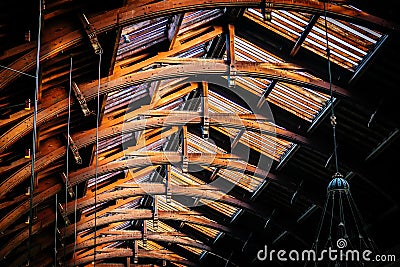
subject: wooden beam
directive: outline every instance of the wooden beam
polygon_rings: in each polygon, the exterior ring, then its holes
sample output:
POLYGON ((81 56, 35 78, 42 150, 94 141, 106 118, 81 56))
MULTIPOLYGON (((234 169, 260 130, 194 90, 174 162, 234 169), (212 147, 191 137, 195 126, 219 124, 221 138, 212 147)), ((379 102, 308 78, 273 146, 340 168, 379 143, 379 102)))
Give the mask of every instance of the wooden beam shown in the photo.
MULTIPOLYGON (((178 1, 158 2, 143 6, 137 6, 134 2, 124 7, 112 10, 102 14, 88 18, 92 22, 93 26, 99 34, 113 29, 119 27, 124 26, 148 19, 206 8, 210 9, 214 8, 237 7, 259 7, 261 1, 257 0, 251 0, 243 2, 232 0, 223 0, 207 2, 200 0, 187 0, 183 1, 178 1)), ((317 1, 307 0, 294 2, 291 0, 274 0, 270 2, 274 8, 280 9, 293 10, 301 12, 324 14, 325 7, 328 16, 346 20, 351 20, 365 24, 365 22, 398 31, 400 29, 399 25, 372 15, 362 11, 345 6, 328 3, 327 4, 317 1)), ((40 61, 44 61, 82 41, 84 37, 80 30, 68 33, 42 45, 42 51, 40 61)), ((23 72, 28 72, 34 68, 35 64, 35 51, 32 50, 11 64, 7 67, 23 72)), ((0 89, 6 88, 11 82, 18 78, 22 74, 3 69, 0 73, 0 89)), ((20 47, 20 53, 33 48, 29 46, 27 47, 20 47)))
MULTIPOLYGON (((171 194, 201 198, 216 201, 237 207, 245 209, 260 216, 264 216, 260 210, 255 205, 233 197, 217 190, 218 189, 207 186, 189 187, 170 185, 171 194)), ((145 195, 165 195, 165 184, 153 184, 139 184, 134 188, 128 188, 115 191, 112 193, 103 193, 98 196, 97 203, 129 197, 145 195)), ((91 197, 84 197, 77 200, 77 209, 83 209, 94 205, 94 199, 91 197)), ((74 202, 68 202, 66 209, 69 215, 74 209, 74 202)))
MULTIPOLYGON (((123 125, 117 125, 113 127, 99 127, 99 139, 100 141, 111 137, 120 135, 123 133, 127 133, 165 126, 178 126, 196 124, 201 123, 202 117, 200 113, 183 111, 181 112, 172 112, 165 116, 156 116, 141 120, 132 121, 123 125)), ((273 125, 257 121, 256 120, 261 118, 256 115, 245 114, 239 116, 227 114, 216 114, 210 114, 210 126, 235 128, 236 129, 242 129, 279 137, 286 140, 305 145, 312 146, 309 139, 305 137, 284 129, 274 127, 273 125)), ((94 142, 94 138, 93 134, 95 129, 75 134, 73 137, 78 148, 84 147, 94 142)))
MULTIPOLYGON (((186 266, 190 266, 197 267, 198 265, 192 262, 185 259, 164 251, 159 251, 145 250, 139 249, 137 255, 140 258, 160 259, 178 263, 186 266)), ((96 255, 96 260, 102 260, 107 259, 118 258, 133 257, 135 252, 131 249, 114 248, 108 251, 104 249, 99 251, 96 255)), ((77 265, 82 265, 88 263, 93 262, 95 256, 91 255, 92 256, 87 256, 83 258, 76 260, 76 265, 74 265, 74 261, 67 262, 66 267, 72 267, 77 265)))
POLYGON ((187 42, 181 45, 177 46, 170 50, 165 52, 160 52, 155 56, 140 62, 128 67, 120 68, 124 65, 123 61, 117 64, 116 68, 114 71, 114 77, 117 78, 135 72, 156 62, 161 59, 171 56, 173 56, 179 53, 187 50, 201 43, 207 42, 222 33, 222 28, 215 26, 211 32, 206 33, 203 35, 187 42))
MULTIPOLYGON (((16 186, 20 184, 24 181, 31 176, 31 164, 29 163, 9 176, 9 178, 5 180, 0 184, 0 187, 6 191, 2 192, 0 190, 0 199, 2 198, 16 186)), ((66 149, 65 145, 40 158, 36 160, 35 167, 35 172, 42 170, 51 163, 55 161, 65 155, 66 149)))
MULTIPOLYGON (((144 82, 148 82, 165 79, 187 77, 204 74, 205 75, 227 75, 229 69, 225 64, 209 63, 205 62, 201 64, 187 64, 160 68, 153 70, 144 71, 128 75, 123 78, 102 78, 100 92, 102 95, 126 87, 140 84, 144 82)), ((308 78, 287 70, 271 68, 271 64, 244 62, 236 62, 237 76, 247 76, 259 78, 273 79, 302 86, 325 93, 330 92, 329 87, 329 83, 315 78, 308 78)), ((30 116, 5 133, 0 138, 0 153, 2 153, 18 140, 30 132, 33 127, 33 116, 30 116)), ((63 99, 49 107, 38 112, 37 121, 38 126, 57 117, 62 112, 67 110, 68 106, 68 99, 63 99)), ((80 86, 81 89, 87 100, 94 99, 97 95, 97 82, 92 82, 80 86)), ((333 84, 332 90, 335 97, 348 98, 354 97, 350 92, 333 84)))
POLYGON ((384 34, 369 52, 362 60, 358 65, 352 77, 349 79, 348 84, 354 84, 355 82, 368 67, 372 62, 372 60, 376 54, 380 49, 388 40, 389 36, 388 34, 384 34))
MULTIPOLYGON (((180 234, 174 235, 173 231, 172 233, 149 232, 147 236, 148 240, 159 242, 163 242, 177 244, 186 245, 192 247, 198 248, 204 250, 211 251, 211 247, 199 242, 192 239, 188 239, 187 236, 183 236, 180 234)), ((96 237, 96 245, 111 243, 119 241, 132 240, 142 240, 142 233, 139 231, 125 231, 124 233, 108 235, 103 237, 96 237)), ((93 248, 94 244, 94 238, 86 241, 77 243, 75 248, 77 251, 84 249, 93 248)), ((74 249, 74 244, 71 244, 66 247, 66 255, 72 253, 74 249)))
MULTIPOLYGON (((159 220, 166 220, 181 221, 207 227, 225 232, 230 232, 232 231, 229 227, 222 225, 207 218, 203 217, 197 217, 192 214, 187 212, 171 211, 159 211, 159 220)), ((132 210, 127 210, 126 213, 120 213, 96 219, 96 226, 99 227, 112 223, 125 221, 136 220, 149 220, 153 218, 153 214, 151 210, 147 209, 136 209, 132 210)), ((76 226, 77 231, 81 231, 93 228, 94 226, 94 220, 86 222, 79 222, 75 225, 73 224, 65 228, 65 232, 62 228, 63 236, 67 237, 73 234, 76 226)))
POLYGON ((235 55, 235 48, 234 44, 235 38, 235 30, 234 25, 230 24, 228 24, 228 30, 226 43, 226 47, 228 64, 230 64, 230 67, 234 67, 234 66, 236 62, 235 55))
MULTIPOLYGON (((2 233, 13 223, 19 218, 28 212, 30 208, 30 200, 28 199, 9 212, 3 217, 0 220, 0 238, 2 233)), ((35 194, 32 201, 32 206, 35 207, 41 202, 47 200, 55 194, 61 191, 62 187, 61 183, 58 183, 48 188, 47 189, 45 183, 42 187, 41 185, 35 190, 35 194)))
MULTIPOLYGON (((100 91, 101 94, 107 93, 127 87, 140 84, 144 82, 149 82, 166 79, 177 78, 192 77, 200 75, 223 76, 229 74, 229 68, 226 64, 209 62, 206 61, 200 64, 190 64, 176 65, 144 71, 127 75, 123 78, 119 77, 108 77, 102 79, 100 91)), ((286 70, 282 64, 274 64, 262 62, 252 62, 236 61, 237 76, 242 76, 258 78, 275 79, 279 81, 306 87, 321 92, 326 93, 330 92, 329 87, 329 83, 316 78, 311 78, 286 70)), ((97 94, 98 82, 93 82, 81 85, 81 89, 87 99, 93 99, 97 94)), ((333 85, 332 89, 335 96, 343 98, 350 98, 355 96, 347 90, 338 86, 333 85)))
MULTIPOLYGON (((11 241, 8 242, 1 247, 0 252, 0 259, 3 259, 5 257, 22 243, 29 238, 29 231, 28 226, 25 225, 24 229, 16 234, 11 241)), ((54 218, 54 213, 53 209, 45 209, 38 213, 37 217, 39 218, 33 223, 32 228, 32 235, 34 235, 42 230, 46 228, 54 222, 54 220, 49 218, 54 218)))
POLYGON ((171 16, 171 20, 168 26, 168 34, 169 46, 169 50, 171 50, 174 48, 177 36, 183 19, 184 15, 182 12, 181 14, 179 14, 171 16))
MULTIPOLYGON (((145 129, 163 126, 180 126, 188 124, 196 124, 202 121, 200 114, 187 112, 183 112, 178 116, 172 116, 154 117, 143 120, 135 121, 112 127, 102 126, 99 129, 99 141, 125 133, 139 131, 145 129)), ((240 119, 236 116, 225 114, 210 114, 210 126, 227 127, 242 129, 244 127, 248 130, 276 136, 296 143, 312 147, 312 143, 306 138, 295 133, 250 119, 240 119)), ((14 173, 0 184, 0 199, 13 188, 24 181, 30 174, 30 163, 14 173)), ((95 143, 95 138, 94 129, 73 135, 77 149, 95 143)), ((65 153, 65 147, 60 147, 44 157, 38 159, 36 166, 38 171, 44 168, 50 163, 57 159, 61 158, 65 153)), ((217 159, 212 164, 222 164, 222 167, 231 166, 240 170, 241 166, 230 165, 228 161, 223 162, 217 159)), ((142 159, 135 163, 139 166, 146 166, 153 163, 142 159)), ((152 159, 161 162, 158 164, 163 164, 167 163, 166 159, 158 158, 160 159, 152 159)), ((256 175, 266 176, 262 172, 256 175)), ((255 115, 253 119, 258 119, 255 115)))
POLYGON ((290 53, 290 56, 294 57, 298 52, 300 48, 306 39, 308 35, 314 26, 320 16, 318 15, 313 15, 308 23, 306 27, 302 33, 297 40, 293 48, 290 53))
MULTIPOLYGON (((84 168, 70 174, 69 179, 69 186, 71 187, 95 177, 96 173, 100 176, 111 172, 125 170, 135 167, 144 167, 153 165, 176 164, 181 163, 182 157, 180 153, 176 152, 154 152, 154 154, 143 157, 139 157, 110 163, 98 166, 98 168, 91 166, 84 168)), ((266 178, 268 174, 264 171, 243 161, 234 160, 224 157, 219 157, 218 154, 210 154, 192 153, 188 155, 188 163, 190 164, 214 166, 240 172, 249 172, 258 177, 263 179, 266 178)), ((233 157, 234 159, 238 157, 233 157)))

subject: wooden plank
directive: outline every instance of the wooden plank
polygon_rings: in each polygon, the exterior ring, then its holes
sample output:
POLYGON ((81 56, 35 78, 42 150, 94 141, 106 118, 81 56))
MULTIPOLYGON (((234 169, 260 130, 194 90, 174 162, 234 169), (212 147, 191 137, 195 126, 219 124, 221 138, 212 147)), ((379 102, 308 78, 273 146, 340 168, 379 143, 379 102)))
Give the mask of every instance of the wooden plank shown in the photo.
MULTIPOLYGON (((206 63, 199 64, 187 64, 174 66, 170 66, 141 72, 128 75, 122 78, 103 78, 101 84, 100 93, 105 94, 129 86, 137 85, 144 82, 148 82, 170 78, 176 78, 185 77, 203 74, 208 75, 226 75, 228 70, 226 64, 206 63)), ((286 70, 278 69, 271 69, 261 63, 237 62, 235 67, 237 71, 236 75, 241 76, 248 76, 258 78, 274 79, 285 82, 307 87, 325 93, 329 93, 329 83, 315 78, 309 78, 286 70)), ((30 116, 14 127, 5 133, 0 138, 0 153, 3 152, 18 140, 30 132, 33 127, 33 116, 30 116)), ((38 112, 38 126, 57 117, 57 115, 66 110, 68 106, 68 100, 64 99, 51 106, 38 112)), ((88 100, 95 98, 97 95, 97 82, 94 82, 81 85, 81 90, 88 100)), ((332 90, 335 97, 348 98, 353 98, 356 102, 360 101, 348 91, 340 87, 333 85, 332 90)))
MULTIPOLYGON (((195 197, 207 199, 227 204, 245 209, 262 217, 264 216, 260 210, 254 205, 225 194, 218 191, 218 189, 207 186, 189 187, 170 185, 170 190, 171 194, 195 197)), ((144 195, 165 195, 165 184, 140 184, 135 188, 131 188, 118 190, 111 193, 103 193, 98 196, 97 203, 100 203, 123 198, 144 195)), ((94 199, 91 197, 84 197, 77 200, 77 209, 83 209, 94 205, 94 199)), ((74 209, 74 202, 69 202, 65 208, 70 214, 74 209)))
POLYGON ((187 50, 201 43, 207 42, 222 33, 222 27, 214 27, 214 30, 190 41, 182 45, 176 46, 172 49, 166 52, 160 52, 155 56, 125 68, 120 68, 121 65, 123 65, 123 62, 117 64, 117 69, 114 69, 114 75, 112 76, 118 77, 126 75, 139 70, 156 62, 161 59, 178 54, 179 53, 187 50))
MULTIPOLYGON (((121 125, 110 127, 102 125, 99 129, 99 141, 125 133, 164 126, 181 126, 189 124, 196 124, 201 122, 202 118, 196 114, 182 112, 179 116, 154 117, 143 120, 137 120, 121 125)), ((252 120, 240 119, 234 115, 230 116, 226 114, 221 115, 215 114, 210 114, 210 126, 229 127, 240 129, 244 127, 248 130, 276 136, 296 143, 312 147, 313 145, 308 139, 295 133, 263 123, 252 120)), ((30 176, 30 164, 14 173, 0 184, 0 199, 14 187, 22 182, 30 176)), ((61 147, 47 155, 37 160, 35 170, 39 171, 55 160, 61 158, 65 153, 65 147, 61 147)), ((73 138, 78 149, 79 148, 92 144, 96 141, 94 129, 74 135, 73 138)), ((147 166, 150 164, 163 164, 168 163, 165 158, 153 158, 153 162, 140 159, 140 162, 130 162, 139 166, 147 166)), ((225 159, 215 159, 212 164, 219 165, 226 167, 229 162, 221 162, 225 159)), ((265 177, 263 173, 258 174, 265 177)), ((78 179, 75 183, 79 183, 78 179)), ((316 147, 317 151, 320 149, 316 147)))
MULTIPOLYGON (((12 240, 5 244, 3 246, 0 250, 0 258, 4 258, 5 257, 13 250, 26 240, 28 239, 29 235, 29 230, 27 226, 25 225, 23 230, 19 232, 14 236, 12 240)), ((54 221, 55 220, 50 218, 54 218, 54 213, 53 209, 45 209, 38 213, 38 218, 34 224, 32 226, 32 235, 36 234, 50 225, 54 222, 54 221)))
MULTIPOLYGON (((31 164, 27 164, 22 168, 16 171, 0 184, 0 199, 2 198, 16 186, 20 184, 24 181, 31 176, 31 164)), ((39 171, 45 168, 51 163, 65 155, 66 146, 63 146, 42 157, 37 159, 35 165, 35 171, 39 171)))
MULTIPOLYGON (((30 208, 30 200, 28 199, 22 203, 18 206, 9 212, 3 217, 0 220, 0 233, 2 233, 19 218, 28 212, 30 208)), ((46 184, 42 187, 46 188, 42 189, 40 185, 36 190, 38 192, 33 196, 32 203, 32 207, 36 207, 39 203, 48 199, 57 193, 61 191, 62 185, 59 183, 47 188, 46 184)))
MULTIPOLYGON (((178 263, 187 266, 197 267, 198 265, 192 262, 174 255, 176 254, 167 253, 164 251, 157 251, 145 250, 139 249, 137 255, 140 258, 149 258, 165 260, 178 263)), ((105 249, 98 251, 98 254, 96 256, 96 260, 100 260, 116 258, 120 258, 133 257, 134 253, 132 249, 127 249, 113 248, 115 249, 105 250, 105 249)), ((74 262, 72 261, 67 262, 66 266, 71 267, 78 265, 82 265, 88 263, 93 262, 95 256, 91 255, 79 259, 76 261, 76 265, 74 265, 74 262)))
MULTIPOLYGON (((206 218, 202 217, 195 217, 191 215, 184 212, 174 211, 176 212, 168 211, 159 211, 159 219, 164 220, 183 221, 188 223, 192 223, 197 225, 201 225, 207 227, 225 232, 230 232, 232 231, 229 227, 225 226, 206 218)), ((104 217, 96 219, 96 226, 99 227, 112 223, 124 221, 137 220, 152 219, 153 215, 151 210, 147 209, 134 209, 127 213, 121 214, 117 214, 104 217)), ((79 221, 76 225, 77 231, 82 231, 88 229, 94 228, 94 220, 83 223, 79 221)), ((63 237, 65 233, 66 237, 70 236, 74 233, 75 225, 71 225, 62 230, 63 237)))
MULTIPOLYGON (((201 249, 210 251, 211 247, 204 244, 200 242, 190 239, 185 238, 181 235, 164 235, 163 233, 155 232, 149 232, 147 236, 148 240, 159 242, 164 242, 176 244, 180 244, 189 246, 201 249)), ((106 244, 119 241, 130 240, 142 240, 142 233, 139 231, 131 231, 130 233, 126 233, 116 234, 96 238, 96 245, 106 244)), ((95 240, 91 239, 86 241, 82 242, 76 244, 76 250, 80 250, 84 249, 93 248, 95 240)), ((70 254, 74 249, 74 244, 71 244, 66 247, 66 255, 70 254)))
MULTIPOLYGON (((165 153, 163 152, 158 152, 158 154, 150 155, 146 157, 139 157, 116 162, 112 162, 107 164, 101 165, 96 168, 93 166, 86 167, 70 174, 69 186, 71 187, 95 177, 96 172, 98 176, 113 172, 124 170, 135 167, 145 167, 153 165, 176 164, 181 163, 182 157, 178 152, 165 153)), ((193 164, 200 165, 204 164, 208 166, 219 167, 240 172, 249 172, 258 177, 263 178, 267 177, 267 172, 264 171, 243 161, 232 160, 229 158, 236 158, 234 157, 227 158, 212 154, 197 154, 188 154, 188 163, 193 164)))

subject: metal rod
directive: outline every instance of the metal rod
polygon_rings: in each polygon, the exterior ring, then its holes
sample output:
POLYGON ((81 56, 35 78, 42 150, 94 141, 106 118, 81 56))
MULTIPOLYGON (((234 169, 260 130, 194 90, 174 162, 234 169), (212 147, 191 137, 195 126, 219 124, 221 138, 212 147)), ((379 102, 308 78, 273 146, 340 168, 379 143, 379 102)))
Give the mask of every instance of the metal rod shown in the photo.
POLYGON ((32 148, 31 167, 30 192, 30 200, 29 207, 30 205, 29 218, 29 228, 28 249, 28 266, 30 265, 31 251, 31 245, 33 217, 33 198, 34 192, 35 170, 36 151, 37 133, 37 116, 38 102, 39 80, 40 60, 41 38, 42 14, 42 0, 39 0, 39 7, 38 30, 38 39, 37 43, 36 64, 36 78, 34 100, 34 105, 33 128, 32 148))

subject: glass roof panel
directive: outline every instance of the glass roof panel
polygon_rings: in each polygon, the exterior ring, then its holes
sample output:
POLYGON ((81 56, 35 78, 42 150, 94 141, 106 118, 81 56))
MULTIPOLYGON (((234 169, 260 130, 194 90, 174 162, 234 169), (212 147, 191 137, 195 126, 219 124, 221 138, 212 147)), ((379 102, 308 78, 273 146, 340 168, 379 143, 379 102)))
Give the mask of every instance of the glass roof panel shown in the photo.
MULTIPOLYGON (((277 82, 272 91, 268 94, 267 101, 274 104, 303 119, 312 122, 313 120, 325 106, 328 99, 328 96, 322 93, 299 86, 282 82, 277 82)), ((235 55, 238 61, 239 60, 254 62, 283 63, 285 62, 278 57, 240 37, 235 37, 235 55)), ((261 98, 265 91, 271 83, 271 80, 258 78, 246 77, 236 77, 237 85, 238 85, 261 98)), ((302 71, 293 71, 297 74, 307 77, 314 78, 313 76, 306 72, 302 71)))
MULTIPOLYGON (((362 60, 374 49, 375 45, 383 35, 379 32, 350 22, 335 19, 327 17, 328 38, 331 55, 330 59, 335 63, 351 71, 355 71, 362 60)), ((266 28, 294 42, 296 42, 311 20, 311 15, 306 13, 280 10, 272 10, 272 19, 270 22, 264 20, 260 9, 248 8, 244 14, 244 16, 256 22, 266 28)), ((326 58, 326 36, 325 17, 319 16, 302 45, 303 47, 321 56, 326 58)))

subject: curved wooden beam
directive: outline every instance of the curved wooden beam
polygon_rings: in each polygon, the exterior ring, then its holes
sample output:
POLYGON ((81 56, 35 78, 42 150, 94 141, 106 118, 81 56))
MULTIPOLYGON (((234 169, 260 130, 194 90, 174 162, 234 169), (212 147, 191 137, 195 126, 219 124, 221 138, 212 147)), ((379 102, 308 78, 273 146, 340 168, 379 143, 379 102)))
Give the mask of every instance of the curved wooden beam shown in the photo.
MULTIPOLYGON (((147 129, 165 126, 176 126, 190 124, 196 124, 201 122, 201 115, 189 112, 184 112, 178 116, 168 116, 154 117, 143 120, 136 120, 131 122, 110 127, 106 125, 99 128, 99 141, 125 133, 133 132, 147 129)), ((276 135, 284 139, 300 144, 309 146, 311 144, 307 138, 286 130, 274 127, 270 125, 253 120, 240 119, 236 116, 222 115, 215 114, 210 116, 210 126, 220 126, 231 127, 241 129, 245 128, 251 131, 260 132, 271 135, 276 135)), ((18 170, 0 184, 0 199, 13 188, 21 183, 31 175, 31 165, 28 164, 22 168, 18 170)), ((95 128, 84 132, 72 135, 76 145, 79 148, 95 143, 96 139, 95 128)), ((65 154, 65 147, 62 147, 37 160, 35 171, 43 169, 50 163, 61 157, 65 154)))
MULTIPOLYGON (((225 63, 221 63, 203 62, 205 63, 176 65, 135 73, 122 77, 111 77, 103 78, 101 82, 100 94, 109 93, 126 87, 140 84, 144 82, 148 82, 165 79, 188 77, 199 75, 221 76, 229 74, 229 67, 225 63)), ((292 83, 321 91, 326 93, 329 92, 329 83, 315 78, 308 78, 290 71, 277 68, 269 67, 272 64, 245 62, 236 62, 237 76, 247 76, 272 79, 289 83, 292 83)), ((3 152, 18 140, 33 130, 33 117, 31 116, 21 122, 0 137, 0 153, 3 152)), ((52 119, 68 108, 68 100, 64 99, 49 107, 39 111, 37 117, 37 125, 40 126, 52 119)), ((97 94, 97 82, 92 82, 80 86, 82 92, 88 100, 95 98, 97 94)), ((333 85, 332 90, 336 97, 351 97, 351 94, 346 90, 340 87, 333 85)))
MULTIPOLYGON (((28 164, 16 171, 3 181, 0 185, 0 190, 5 190, 0 192, 0 199, 2 198, 16 186, 20 184, 24 181, 31 176, 31 163, 28 164)), ((38 171, 42 170, 46 167, 51 163, 65 155, 67 147, 63 146, 43 156, 36 160, 35 165, 35 171, 38 171)))
MULTIPOLYGON (((166 233, 152 232, 147 232, 147 239, 152 241, 179 244, 197 248, 204 250, 211 251, 211 247, 199 242, 192 239, 182 238, 188 236, 182 236, 182 234, 177 234, 165 232, 166 233)), ((103 237, 96 237, 96 245, 128 240, 141 240, 143 237, 141 232, 139 231, 126 231, 126 233, 122 233, 103 237)), ((83 242, 77 243, 75 249, 77 250, 93 248, 94 246, 94 238, 83 242)), ((74 251, 74 243, 66 247, 65 253, 68 255, 74 251)))
MULTIPOLYGON (((163 67, 129 74, 122 76, 109 76, 101 80, 100 93, 107 93, 127 87, 140 84, 146 82, 175 78, 196 77, 200 75, 206 75, 209 77, 215 76, 220 77, 229 74, 229 65, 224 62, 215 62, 204 60, 204 62, 199 62, 187 64, 170 65, 163 67)), ((281 63, 274 64, 267 62, 257 62, 235 61, 236 76, 238 76, 273 79, 278 81, 290 83, 311 88, 324 93, 329 93, 329 83, 317 78, 306 77, 287 69, 283 69, 281 63)), ((96 97, 98 84, 97 82, 90 82, 79 86, 87 99, 92 99, 96 97)), ((335 96, 344 98, 353 96, 347 90, 333 84, 332 90, 335 96)), ((129 73, 129 67, 125 67, 125 72, 129 73)))
MULTIPOLYGON (((18 233, 14 238, 5 244, 3 246, 0 250, 0 260, 7 256, 8 254, 16 248, 22 243, 29 238, 29 230, 27 225, 23 230, 18 233)), ((53 209, 45 209, 38 214, 38 218, 39 218, 32 226, 32 230, 31 234, 33 235, 37 233, 46 228, 54 222, 55 215, 53 209)))
MULTIPOLYGON (((14 209, 9 212, 3 217, 0 220, 0 235, 16 220, 29 211, 30 207, 30 200, 28 199, 22 203, 14 209)), ((32 201, 32 207, 35 207, 40 203, 48 199, 63 189, 61 184, 57 184, 39 193, 34 195, 32 201)))
MULTIPOLYGON (((185 222, 200 225, 228 233, 233 232, 230 228, 213 221, 207 218, 203 217, 195 217, 201 214, 198 213, 186 212, 158 211, 158 216, 159 220, 171 220, 185 222)), ((135 210, 126 211, 126 213, 122 213, 96 219, 96 227, 100 227, 111 223, 127 221, 134 220, 142 220, 146 219, 149 220, 153 218, 153 214, 152 210, 148 209, 133 209, 135 210)), ((94 220, 86 222, 78 222, 76 225, 76 230, 79 232, 85 230, 90 229, 94 227, 94 220)), ((66 237, 70 236, 74 233, 75 229, 75 225, 71 224, 62 231, 63 237, 65 233, 66 237)))
MULTIPOLYGON (((246 0, 242 1, 230 0, 220 0, 216 1, 210 0, 205 1, 201 0, 186 0, 184 1, 171 1, 154 3, 143 6, 137 6, 135 2, 122 8, 115 9, 93 17, 89 17, 89 20, 98 33, 106 32, 123 26, 153 18, 173 15, 179 13, 192 11, 198 9, 207 9, 231 7, 260 7, 260 0, 246 0)), ((344 6, 326 3, 326 11, 329 16, 333 16, 341 19, 352 20, 359 22, 366 22, 376 24, 396 31, 400 29, 398 25, 362 11, 344 6)), ((42 45, 40 61, 44 61, 73 46, 81 42, 85 37, 80 30, 76 30, 42 45)), ((310 13, 311 12, 324 15, 324 3, 319 1, 305 0, 298 1, 286 0, 271 0, 271 9, 284 9, 310 13)), ((21 72, 28 72, 34 68, 35 64, 35 55, 36 51, 33 49, 8 66, 21 72)), ((4 88, 21 75, 20 73, 4 70, 0 72, 0 89, 4 88)), ((25 51, 32 48, 23 46, 21 51, 25 51)))
MULTIPOLYGON (((69 181, 69 186, 71 187, 95 177, 96 173, 100 176, 112 172, 130 169, 131 168, 139 168, 153 165, 176 164, 180 164, 182 161, 182 155, 177 152, 156 152, 149 156, 143 157, 138 157, 131 159, 113 162, 103 165, 97 167, 91 166, 82 169, 70 174, 69 181)), ((267 178, 268 173, 245 162, 229 159, 213 154, 189 153, 189 164, 204 165, 209 165, 215 167, 223 168, 235 171, 244 172, 249 172, 254 173, 255 176, 262 178, 267 178)))
MULTIPOLYGON (((216 201, 237 207, 245 209, 258 216, 264 217, 262 211, 252 204, 238 199, 218 191, 209 186, 193 186, 187 187, 172 185, 171 184, 170 188, 172 195, 178 195, 196 197, 216 201)), ((82 198, 77 200, 77 209, 83 209, 92 206, 96 203, 100 203, 118 199, 143 195, 160 195, 165 194, 165 184, 160 184, 144 183, 142 184, 137 184, 135 188, 128 188, 102 194, 98 195, 96 200, 91 196, 82 198)), ((67 203, 66 209, 69 213, 73 213, 75 204, 74 201, 67 203)))
MULTIPOLYGON (((175 115, 169 116, 152 117, 141 120, 136 120, 111 127, 106 126, 100 127, 98 137, 100 141, 123 134, 149 129, 168 126, 180 126, 192 124, 197 124, 201 123, 202 117, 200 114, 189 112, 177 112, 175 115)), ((226 127, 240 129, 245 129, 256 132, 279 137, 285 140, 304 145, 310 145, 309 139, 305 137, 284 129, 276 127, 270 124, 259 122, 255 120, 241 119, 236 115, 221 114, 210 114, 210 126, 226 127)), ((85 147, 95 142, 96 134, 95 136, 96 129, 92 129, 72 135, 77 147, 80 148, 85 147)))
MULTIPOLYGON (((165 260, 182 264, 186 266, 191 266, 195 267, 199 265, 180 257, 174 255, 167 251, 155 251, 139 249, 137 254, 138 258, 143 258, 158 259, 165 260)), ((96 260, 102 260, 112 258, 119 258, 124 257, 122 258, 131 257, 135 255, 132 249, 125 249, 117 248, 115 249, 104 250, 97 251, 96 260)), ((88 263, 93 262, 95 256, 91 255, 92 256, 87 256, 76 260, 74 266, 74 261, 67 262, 66 266, 71 267, 81 265, 88 263)))

